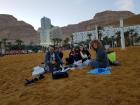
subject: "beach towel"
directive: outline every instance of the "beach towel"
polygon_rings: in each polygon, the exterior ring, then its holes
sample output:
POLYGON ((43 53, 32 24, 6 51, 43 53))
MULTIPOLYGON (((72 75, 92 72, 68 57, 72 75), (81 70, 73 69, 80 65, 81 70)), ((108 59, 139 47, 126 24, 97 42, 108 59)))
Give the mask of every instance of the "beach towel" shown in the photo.
POLYGON ((104 75, 111 74, 111 68, 98 68, 91 70, 87 73, 91 74, 100 75, 104 75))

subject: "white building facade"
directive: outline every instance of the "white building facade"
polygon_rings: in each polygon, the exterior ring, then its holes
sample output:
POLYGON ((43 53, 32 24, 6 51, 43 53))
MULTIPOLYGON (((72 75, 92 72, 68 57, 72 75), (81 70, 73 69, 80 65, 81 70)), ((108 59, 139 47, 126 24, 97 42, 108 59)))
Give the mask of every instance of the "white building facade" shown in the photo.
MULTIPOLYGON (((89 34, 93 35, 91 37, 92 40, 97 39, 97 30, 93 30, 91 31, 77 32, 73 33, 73 37, 74 41, 73 39, 74 43, 79 43, 83 41, 87 41, 89 39, 88 34, 89 34)), ((120 31, 120 27, 114 28, 111 26, 107 27, 105 27, 101 30, 100 31, 101 35, 102 33, 102 38, 101 36, 102 39, 107 36, 110 38, 113 36, 116 37, 116 32, 119 32, 120 31)), ((133 31, 138 34, 139 37, 140 35, 140 25, 135 25, 133 26, 128 26, 123 28, 124 32, 131 30, 135 30, 133 31)))
POLYGON ((89 39, 88 35, 91 34, 91 39, 93 39, 91 40, 96 39, 96 31, 95 30, 91 31, 77 32, 73 33, 73 39, 74 43, 79 43, 83 41, 87 41, 89 39))

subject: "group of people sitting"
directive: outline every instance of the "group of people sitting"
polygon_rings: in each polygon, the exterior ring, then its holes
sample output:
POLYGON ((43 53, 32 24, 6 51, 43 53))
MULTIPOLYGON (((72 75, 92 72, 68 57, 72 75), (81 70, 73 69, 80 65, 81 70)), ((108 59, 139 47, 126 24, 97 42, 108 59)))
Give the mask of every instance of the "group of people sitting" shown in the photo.
MULTIPOLYGON (((107 54, 107 53, 104 48, 102 44, 99 40, 95 40, 91 42, 91 48, 96 52, 96 56, 95 59, 91 59, 91 55, 87 48, 86 48, 82 46, 76 48, 72 48, 67 59, 66 57, 64 62, 63 54, 64 55, 61 47, 56 50, 55 51, 54 47, 50 47, 48 51, 46 52, 44 64, 45 64, 45 72, 49 72, 53 73, 54 71, 61 70, 59 69, 63 66, 61 65, 72 65, 76 62, 81 61, 83 63, 87 61, 87 60, 90 61, 88 65, 94 68, 105 68, 109 66, 110 64, 107 54)), ((41 75, 40 79, 41 79, 44 77, 41 75)), ((27 80, 27 85, 30 81, 27 80)))
POLYGON ((82 62, 87 61, 85 60, 91 59, 91 55, 86 47, 80 46, 80 48, 78 48, 78 47, 74 49, 75 48, 72 48, 69 54, 69 56, 70 57, 66 58, 66 65, 70 65, 77 61, 82 60, 82 62))
MULTIPOLYGON (((103 46, 102 47, 102 43, 98 40, 95 40, 91 42, 91 46, 96 52, 96 57, 95 59, 91 59, 91 55, 87 48, 86 48, 82 46, 81 45, 79 49, 78 47, 76 48, 72 48, 69 54, 69 57, 64 60, 66 61, 65 64, 67 65, 71 65, 75 62, 79 61, 80 59, 82 62, 82 63, 86 61, 86 60, 90 60, 91 62, 90 61, 90 66, 94 67, 95 68, 104 68, 109 66, 109 63, 106 52, 103 46)), ((50 47, 49 51, 46 53, 45 60, 45 67, 48 67, 48 71, 52 72, 59 68, 59 67, 61 67, 59 66, 64 64, 63 59, 63 55, 62 48, 58 48, 58 51, 55 51, 54 47, 50 47)))

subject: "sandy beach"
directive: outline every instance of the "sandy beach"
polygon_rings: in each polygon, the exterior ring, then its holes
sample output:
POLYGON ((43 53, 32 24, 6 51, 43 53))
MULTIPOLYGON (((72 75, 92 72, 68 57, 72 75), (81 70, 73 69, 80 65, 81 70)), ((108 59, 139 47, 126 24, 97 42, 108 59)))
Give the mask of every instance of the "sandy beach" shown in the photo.
MULTIPOLYGON (((81 70, 74 70, 69 72, 69 78, 61 79, 57 80, 53 80, 50 74, 45 74, 45 79, 37 82, 37 83, 31 86, 24 86, 24 81, 26 78, 29 79, 31 78, 31 72, 33 67, 43 62, 44 54, 40 53, 40 54, 19 55, 9 56, 5 56, 0 58, 0 105, 140 105, 140 51, 140 47, 130 47, 123 51, 119 49, 115 49, 117 56, 118 60, 121 62, 121 66, 116 66, 112 67, 112 75, 91 75, 87 73, 92 67, 87 67, 81 70)), ((91 51, 93 59, 95 56, 95 51, 91 51)), ((69 52, 67 51, 64 56, 67 57, 69 52)))

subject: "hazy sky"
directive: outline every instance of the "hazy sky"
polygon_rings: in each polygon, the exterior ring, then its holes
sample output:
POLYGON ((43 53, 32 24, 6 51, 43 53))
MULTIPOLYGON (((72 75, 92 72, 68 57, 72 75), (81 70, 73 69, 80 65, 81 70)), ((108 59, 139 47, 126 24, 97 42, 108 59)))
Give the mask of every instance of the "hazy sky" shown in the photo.
POLYGON ((129 10, 135 13, 139 14, 140 12, 140 0, 0 0, 0 14, 10 14, 14 16, 19 20, 23 20, 28 23, 34 26, 36 30, 39 26, 40 28, 40 18, 44 16, 49 17, 51 20, 53 25, 58 26, 65 26, 65 25, 78 23, 78 22, 90 19, 96 14, 94 13, 100 12, 106 10, 129 10))

